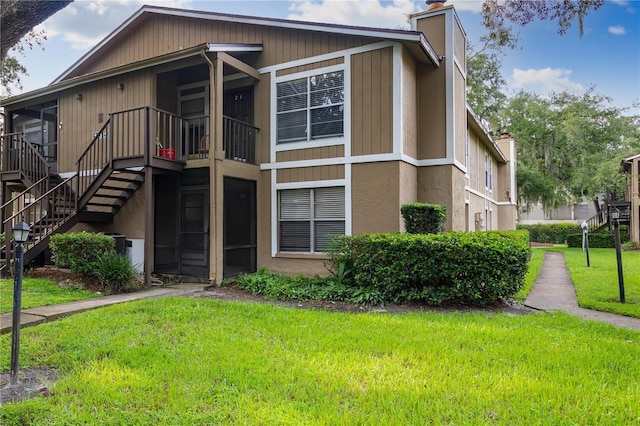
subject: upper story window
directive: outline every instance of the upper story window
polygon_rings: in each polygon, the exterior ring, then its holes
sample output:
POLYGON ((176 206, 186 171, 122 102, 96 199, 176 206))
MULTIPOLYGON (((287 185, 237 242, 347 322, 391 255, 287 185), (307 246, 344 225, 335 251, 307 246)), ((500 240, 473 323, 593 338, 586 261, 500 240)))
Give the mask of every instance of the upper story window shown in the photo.
POLYGON ((315 140, 333 137, 342 137, 344 133, 344 71, 333 71, 277 83, 277 134, 276 139, 278 144, 315 140))

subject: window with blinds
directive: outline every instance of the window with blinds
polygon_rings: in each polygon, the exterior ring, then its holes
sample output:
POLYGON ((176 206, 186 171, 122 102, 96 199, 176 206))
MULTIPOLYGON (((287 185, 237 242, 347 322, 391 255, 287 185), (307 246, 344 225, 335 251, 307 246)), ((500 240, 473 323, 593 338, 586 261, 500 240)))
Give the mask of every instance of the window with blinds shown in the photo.
POLYGON ((277 83, 277 144, 305 141, 331 137, 339 137, 344 135, 344 71, 319 74, 303 78, 277 83))
POLYGON ((321 252, 328 244, 332 235, 342 235, 345 231, 345 196, 344 187, 322 188, 283 190, 279 191, 279 251, 284 252, 321 252))

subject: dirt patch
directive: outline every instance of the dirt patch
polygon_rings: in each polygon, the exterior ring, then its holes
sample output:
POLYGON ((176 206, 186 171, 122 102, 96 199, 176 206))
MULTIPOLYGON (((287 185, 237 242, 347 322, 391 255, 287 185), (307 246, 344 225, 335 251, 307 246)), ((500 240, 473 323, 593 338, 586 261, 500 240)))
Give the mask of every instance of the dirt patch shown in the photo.
POLYGON ((24 276, 30 278, 42 278, 47 279, 56 283, 61 287, 68 288, 80 288, 97 293, 104 292, 104 287, 98 281, 96 278, 85 274, 73 272, 69 269, 59 268, 51 266, 47 266, 43 267, 26 270, 25 269, 24 276))
POLYGON ((50 396, 49 386, 58 378, 56 371, 49 369, 42 369, 36 368, 34 369, 18 370, 18 380, 15 385, 11 385, 10 381, 11 377, 10 372, 4 372, 0 373, 0 406, 10 402, 16 402, 25 399, 29 399, 38 396, 50 396))
POLYGON ((188 294, 193 297, 207 298, 228 301, 239 301, 261 303, 269 303, 273 305, 303 309, 315 309, 339 312, 362 313, 370 312, 387 313, 439 312, 443 313, 460 312, 491 313, 505 313, 513 315, 529 314, 536 311, 518 303, 509 301, 491 304, 480 307, 460 305, 432 306, 418 302, 414 302, 401 304, 391 303, 384 306, 365 307, 341 301, 296 301, 288 302, 268 300, 264 297, 251 294, 233 285, 218 287, 212 287, 205 290, 188 294))

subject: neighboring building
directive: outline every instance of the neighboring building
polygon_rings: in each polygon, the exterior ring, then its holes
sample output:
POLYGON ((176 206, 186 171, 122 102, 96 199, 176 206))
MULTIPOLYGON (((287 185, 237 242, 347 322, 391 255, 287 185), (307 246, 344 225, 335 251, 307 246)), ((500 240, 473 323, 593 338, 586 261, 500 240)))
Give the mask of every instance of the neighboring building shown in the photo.
POLYGON ((453 7, 441 7, 411 16, 411 30, 393 30, 270 19, 144 6, 48 86, 4 101, 12 134, 3 136, 2 177, 7 230, 24 210, 37 235, 27 254, 43 250, 51 233, 76 229, 123 234, 142 255, 147 280, 152 272, 199 276, 219 283, 223 276, 264 266, 274 271, 311 274, 326 272, 322 250, 331 234, 403 231, 400 205, 415 201, 440 204, 447 208, 447 230, 514 229, 516 217, 515 144, 508 136, 494 142, 467 105, 465 92, 466 36, 453 7), (33 184, 26 195, 9 204, 11 197, 33 184))
MULTIPOLYGON (((571 222, 579 224, 596 216, 598 213, 594 204, 593 200, 585 198, 579 203, 573 204, 563 204, 554 209, 544 210, 542 204, 538 203, 528 206, 523 206, 519 216, 518 222, 521 224, 556 223, 564 223, 571 222)), ((605 209, 604 203, 601 203, 601 211, 605 209)))
POLYGON ((626 158, 622 161, 623 171, 627 176, 627 184, 624 198, 626 202, 627 211, 622 210, 621 217, 629 224, 629 234, 631 241, 640 242, 640 153, 626 158))

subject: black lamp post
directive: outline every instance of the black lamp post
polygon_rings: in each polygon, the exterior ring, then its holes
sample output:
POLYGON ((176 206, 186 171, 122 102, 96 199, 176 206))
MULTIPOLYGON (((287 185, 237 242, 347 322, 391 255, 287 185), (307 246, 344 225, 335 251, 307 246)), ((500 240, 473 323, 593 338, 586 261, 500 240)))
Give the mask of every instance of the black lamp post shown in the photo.
POLYGON ((18 380, 20 333, 21 296, 22 290, 23 266, 23 244, 28 240, 31 229, 26 222, 25 224, 24 219, 12 228, 13 238, 16 244, 15 251, 14 274, 13 314, 12 317, 12 336, 11 359, 11 364, 10 385, 16 385, 18 380))
POLYGON ((621 243, 620 236, 619 223, 620 211, 616 207, 612 207, 611 212, 611 217, 613 221, 614 226, 615 238, 616 252, 618 275, 618 279, 620 299, 620 303, 625 303, 624 278, 623 274, 621 252, 621 243))
POLYGON ((583 251, 584 253, 586 249, 586 254, 587 266, 590 267, 589 247, 588 230, 588 225, 586 221, 582 221, 584 222, 580 225, 583 231, 583 240, 582 245, 583 251))

